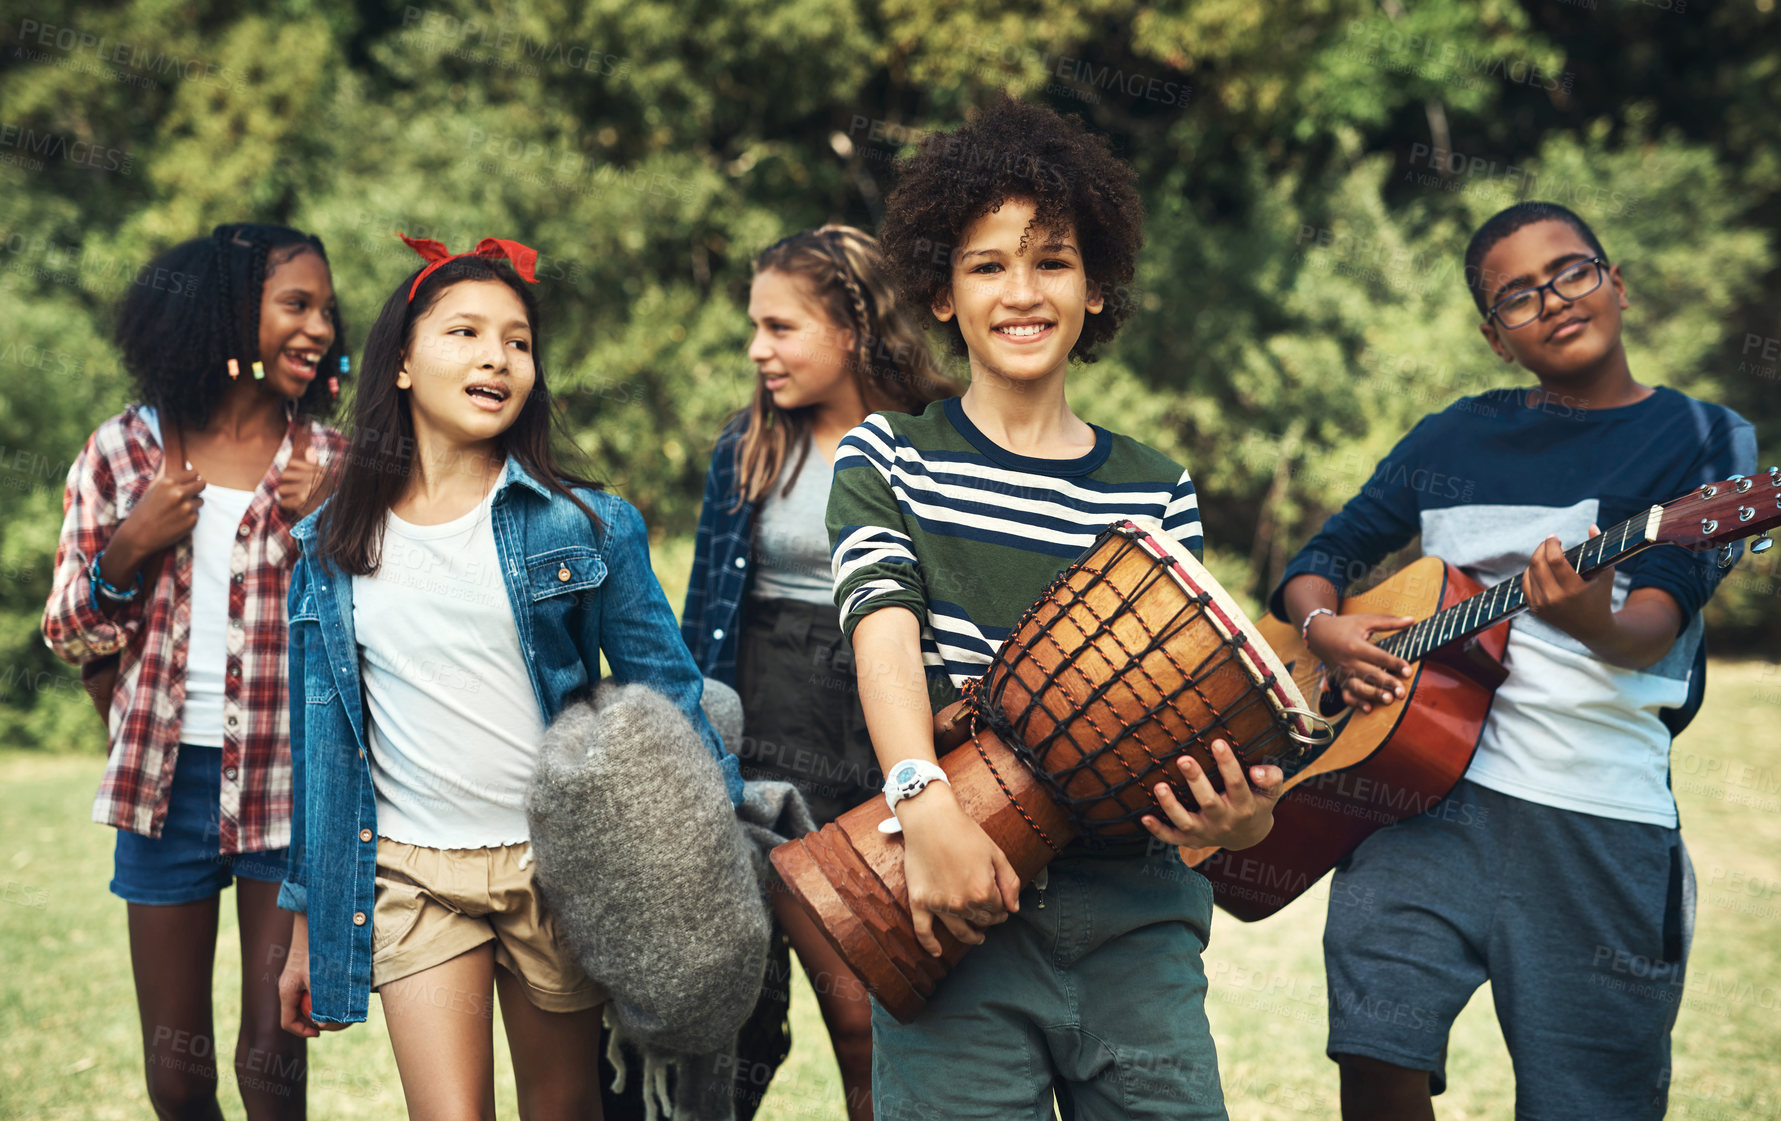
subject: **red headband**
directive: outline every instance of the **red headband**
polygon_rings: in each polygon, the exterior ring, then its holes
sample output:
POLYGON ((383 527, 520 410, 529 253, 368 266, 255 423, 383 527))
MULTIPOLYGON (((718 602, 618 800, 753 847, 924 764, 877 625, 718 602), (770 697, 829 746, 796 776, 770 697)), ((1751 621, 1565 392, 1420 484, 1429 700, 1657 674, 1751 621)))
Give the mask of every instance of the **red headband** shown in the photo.
POLYGON ((409 298, 411 302, 420 284, 433 272, 451 260, 464 257, 506 258, 511 262, 520 277, 530 283, 536 283, 535 268, 538 255, 537 251, 515 241, 485 237, 472 251, 452 255, 444 244, 436 240, 410 238, 398 232, 397 236, 429 263, 419 274, 411 286, 409 298))

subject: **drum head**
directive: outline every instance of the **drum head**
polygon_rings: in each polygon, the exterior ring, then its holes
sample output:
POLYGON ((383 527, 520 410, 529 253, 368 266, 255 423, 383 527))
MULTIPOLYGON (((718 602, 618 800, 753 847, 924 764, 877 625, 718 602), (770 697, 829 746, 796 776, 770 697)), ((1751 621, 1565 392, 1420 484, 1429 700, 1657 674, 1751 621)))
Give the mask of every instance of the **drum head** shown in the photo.
POLYGON ((1303 696, 1284 665, 1248 617, 1197 558, 1164 531, 1160 523, 1151 518, 1130 518, 1124 523, 1140 531, 1139 544, 1164 561, 1171 575, 1192 595, 1203 591, 1212 597, 1206 608, 1215 625, 1228 637, 1245 636, 1237 653, 1281 720, 1307 743, 1325 743, 1329 738, 1327 727, 1313 722, 1303 696))

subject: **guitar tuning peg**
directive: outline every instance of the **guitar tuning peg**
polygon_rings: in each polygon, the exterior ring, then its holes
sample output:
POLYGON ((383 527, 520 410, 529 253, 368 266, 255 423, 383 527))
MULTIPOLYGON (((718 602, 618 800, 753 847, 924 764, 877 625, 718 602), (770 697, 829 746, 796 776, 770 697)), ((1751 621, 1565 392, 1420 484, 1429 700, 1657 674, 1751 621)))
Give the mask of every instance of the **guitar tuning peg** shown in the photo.
POLYGON ((1765 552, 1773 546, 1774 542, 1766 532, 1753 540, 1750 545, 1750 552, 1754 555, 1759 555, 1765 552))
POLYGON ((1721 547, 1717 560, 1718 567, 1722 570, 1728 569, 1732 566, 1734 559, 1734 550, 1730 544, 1721 547))

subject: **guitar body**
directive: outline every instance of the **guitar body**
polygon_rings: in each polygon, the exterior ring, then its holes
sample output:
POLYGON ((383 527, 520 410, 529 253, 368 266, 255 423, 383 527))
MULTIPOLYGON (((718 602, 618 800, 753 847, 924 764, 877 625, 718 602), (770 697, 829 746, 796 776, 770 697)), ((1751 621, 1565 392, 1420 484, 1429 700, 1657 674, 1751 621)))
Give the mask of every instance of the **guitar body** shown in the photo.
MULTIPOLYGON (((1472 759, 1496 690, 1506 674, 1501 662, 1507 644, 1508 621, 1413 664, 1404 700, 1366 713, 1355 710, 1324 711, 1337 724, 1338 736, 1315 762, 1291 778, 1274 812, 1275 824, 1266 840, 1246 850, 1181 849, 1182 860, 1208 877, 1219 905, 1244 922, 1266 917, 1301 895, 1375 830, 1431 809, 1455 786, 1472 759)), ((1482 586, 1437 557, 1423 557, 1368 592, 1342 600, 1340 614, 1371 613, 1426 618, 1481 591, 1482 586)), ((1256 624, 1308 700, 1323 696, 1323 668, 1303 643, 1296 628, 1267 615, 1256 624)))

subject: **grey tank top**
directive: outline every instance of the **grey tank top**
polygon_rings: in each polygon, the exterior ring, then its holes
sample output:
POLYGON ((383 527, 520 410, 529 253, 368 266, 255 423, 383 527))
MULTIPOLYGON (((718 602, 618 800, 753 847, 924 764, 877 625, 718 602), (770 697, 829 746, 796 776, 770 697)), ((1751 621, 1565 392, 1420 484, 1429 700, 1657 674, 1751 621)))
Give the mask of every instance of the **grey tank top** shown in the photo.
POLYGON ((752 547, 755 570, 750 594, 753 599, 787 599, 833 607, 833 582, 828 535, 825 520, 833 468, 812 446, 788 495, 784 493, 783 476, 798 459, 795 450, 782 471, 782 480, 776 482, 763 499, 755 521, 752 547))

